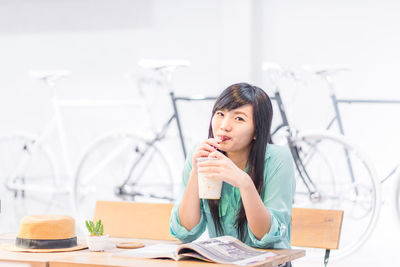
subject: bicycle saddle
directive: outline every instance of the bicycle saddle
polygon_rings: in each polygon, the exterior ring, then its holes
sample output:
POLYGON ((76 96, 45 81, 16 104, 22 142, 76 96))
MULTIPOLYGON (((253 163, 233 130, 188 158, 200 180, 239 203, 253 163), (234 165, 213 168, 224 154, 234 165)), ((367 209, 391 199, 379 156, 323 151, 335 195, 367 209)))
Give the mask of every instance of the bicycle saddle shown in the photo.
POLYGON ((71 73, 71 71, 67 70, 30 70, 32 71, 28 71, 28 75, 33 78, 43 80, 50 80, 54 81, 60 78, 66 77, 70 75, 71 73))
POLYGON ((157 60, 147 59, 143 59, 138 62, 138 65, 143 68, 148 69, 160 70, 167 69, 174 69, 180 67, 186 67, 190 66, 190 62, 186 60, 157 60))
POLYGON ((305 81, 301 79, 300 79, 298 75, 293 69, 289 68, 284 68, 280 65, 276 63, 266 61, 268 62, 263 62, 262 66, 262 70, 269 72, 272 78, 272 75, 276 75, 284 77, 288 77, 292 79, 297 82, 303 83, 304 85, 305 81))
POLYGON ((267 71, 272 71, 283 72, 283 71, 282 67, 278 64, 273 62, 270 62, 266 61, 268 62, 263 62, 262 66, 262 70, 267 71))
POLYGON ((325 65, 327 66, 321 65, 302 65, 302 68, 307 71, 317 75, 324 76, 330 76, 340 72, 350 71, 351 70, 348 66, 342 65, 344 66, 338 65, 325 65))

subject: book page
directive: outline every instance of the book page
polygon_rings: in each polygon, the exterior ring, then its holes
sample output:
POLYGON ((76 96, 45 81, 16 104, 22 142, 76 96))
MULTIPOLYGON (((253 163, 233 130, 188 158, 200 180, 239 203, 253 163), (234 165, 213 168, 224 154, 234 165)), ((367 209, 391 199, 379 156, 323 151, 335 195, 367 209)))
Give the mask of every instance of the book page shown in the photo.
POLYGON ((178 249, 179 245, 169 244, 157 244, 155 245, 151 245, 143 247, 144 248, 131 249, 124 251, 114 253, 113 256, 123 256, 139 258, 170 258, 176 260, 178 260, 178 255, 177 257, 176 250, 178 249))
POLYGON ((201 260, 209 262, 213 262, 213 261, 192 250, 193 251, 189 251, 184 253, 180 253, 179 255, 179 259, 187 257, 191 258, 195 258, 201 260))
MULTIPOLYGON (((210 239, 202 241, 198 241, 188 244, 184 245, 180 247, 186 248, 190 248, 197 251, 200 254, 208 258, 213 261, 220 263, 227 263, 239 265, 245 265, 252 264, 266 260, 277 255, 277 254, 270 252, 261 251, 250 247, 236 239, 232 237, 228 236, 224 236, 210 239)), ((177 254, 185 253, 185 249, 181 248, 177 254)))

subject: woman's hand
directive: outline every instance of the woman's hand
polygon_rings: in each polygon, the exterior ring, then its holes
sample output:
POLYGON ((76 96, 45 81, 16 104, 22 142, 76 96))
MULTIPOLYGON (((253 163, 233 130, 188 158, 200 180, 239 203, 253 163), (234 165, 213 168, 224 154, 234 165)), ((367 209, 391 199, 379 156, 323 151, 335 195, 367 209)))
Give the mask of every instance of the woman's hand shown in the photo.
POLYGON ((200 157, 208 157, 210 153, 217 151, 218 148, 220 147, 219 140, 214 138, 209 138, 197 146, 192 156, 192 166, 194 167, 191 169, 197 173, 197 164, 196 159, 200 157))
POLYGON ((253 183, 249 175, 238 167, 227 157, 219 151, 215 150, 207 155, 218 159, 216 160, 205 161, 198 164, 198 172, 204 173, 204 176, 208 178, 221 180, 232 185, 241 189, 250 185, 253 183))
POLYGON ((201 217, 200 200, 198 190, 198 185, 197 164, 196 159, 200 157, 208 157, 210 153, 217 151, 216 149, 219 148, 218 139, 210 138, 199 144, 193 153, 192 160, 192 169, 189 180, 180 204, 179 211, 179 218, 181 225, 189 231, 195 227, 200 221, 201 217))

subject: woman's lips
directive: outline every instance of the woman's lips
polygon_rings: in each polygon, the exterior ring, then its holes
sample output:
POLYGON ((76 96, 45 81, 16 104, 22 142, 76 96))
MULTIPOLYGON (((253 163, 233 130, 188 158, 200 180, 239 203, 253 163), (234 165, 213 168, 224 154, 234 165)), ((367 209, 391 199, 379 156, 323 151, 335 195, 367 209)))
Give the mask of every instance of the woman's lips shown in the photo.
POLYGON ((232 139, 230 137, 224 136, 220 136, 218 137, 221 143, 222 142, 232 139))

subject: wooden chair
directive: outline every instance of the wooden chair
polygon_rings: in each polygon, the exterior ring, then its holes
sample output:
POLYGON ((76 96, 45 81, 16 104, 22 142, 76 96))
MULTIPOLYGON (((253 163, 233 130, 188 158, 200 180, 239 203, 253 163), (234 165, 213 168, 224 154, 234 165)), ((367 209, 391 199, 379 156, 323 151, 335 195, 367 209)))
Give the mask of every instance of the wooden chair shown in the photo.
POLYGON ((343 217, 343 210, 326 210, 318 209, 292 208, 291 235, 291 246, 302 247, 321 248, 325 249, 325 253, 324 264, 327 265, 329 259, 330 249, 338 249, 343 217))
POLYGON ((129 202, 107 201, 97 201, 94 216, 94 221, 101 219, 104 226, 104 233, 114 237, 121 237, 145 239, 166 240, 177 240, 169 233, 169 219, 173 204, 165 203, 145 203, 129 202))

